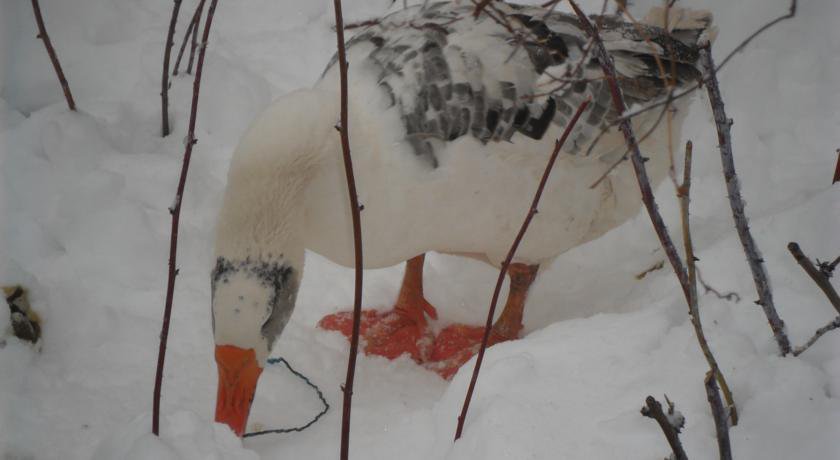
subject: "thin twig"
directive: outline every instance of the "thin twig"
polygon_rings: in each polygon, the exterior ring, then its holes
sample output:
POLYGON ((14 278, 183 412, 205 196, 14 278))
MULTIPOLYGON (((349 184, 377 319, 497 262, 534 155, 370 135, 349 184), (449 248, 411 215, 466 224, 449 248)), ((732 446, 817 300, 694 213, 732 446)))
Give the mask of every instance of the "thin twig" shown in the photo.
POLYGON ((198 31, 198 27, 202 13, 205 2, 204 0, 201 0, 198 6, 198 19, 196 23, 196 27, 194 27, 191 40, 190 51, 186 73, 191 75, 196 50, 198 46, 198 40, 197 35, 198 31))
POLYGON ((710 47, 700 48, 700 61, 707 74, 706 81, 706 86, 713 113, 718 136, 720 155, 731 209, 737 232, 751 270, 759 299, 756 303, 761 306, 766 316, 776 341, 783 356, 791 353, 791 346, 785 330, 784 323, 777 313, 774 303, 769 280, 762 257, 749 229, 749 225, 745 212, 745 204, 741 196, 739 180, 735 168, 732 148, 731 131, 732 119, 728 118, 725 112, 724 105, 716 75, 715 67, 711 54, 710 47))
POLYGON ((341 0, 334 0, 338 62, 340 77, 340 133, 342 152, 350 203, 352 220, 355 256, 355 279, 353 321, 351 340, 345 384, 342 388, 344 394, 341 430, 340 459, 347 460, 349 456, 349 442, 352 399, 356 361, 358 349, 360 330, 362 289, 363 283, 363 269, 360 211, 353 170, 349 139, 348 99, 347 66, 341 0))
POLYGON ((522 239, 533 217, 537 214, 539 201, 553 166, 563 145, 585 109, 592 99, 588 98, 579 105, 577 110, 566 126, 562 136, 555 143, 554 149, 547 164, 531 205, 523 223, 502 264, 492 298, 481 343, 466 396, 458 420, 455 438, 456 442, 461 436, 470 402, 476 385, 480 369, 488 342, 490 333, 501 288, 509 266, 522 239))
POLYGON ((840 149, 837 149, 838 158, 837 161, 833 178, 832 183, 832 184, 837 183, 840 179, 840 149))
MULTIPOLYGON (((643 202, 647 210, 655 231, 683 290, 685 297, 689 299, 689 285, 686 270, 675 247, 657 206, 635 135, 629 120, 622 120, 618 125, 623 134, 627 145, 630 150, 630 156, 637 178, 643 202)), ((611 93, 612 101, 618 113, 624 113, 626 107, 616 80, 616 72, 611 58, 607 52, 597 31, 592 25, 587 17, 573 0, 568 1, 575 11, 584 30, 594 41, 595 54, 607 79, 611 93)))
POLYGON ((687 264, 690 297, 688 303, 690 320, 692 324, 701 350, 711 370, 719 383, 727 403, 728 410, 733 426, 738 424, 738 414, 731 391, 707 341, 702 325, 699 309, 699 297, 697 292, 696 259, 694 253, 693 242, 690 227, 689 211, 690 203, 691 173, 693 152, 692 144, 689 140, 686 144, 685 153, 683 181, 677 190, 681 213, 682 226, 684 246, 687 264))
POLYGON ((731 448, 729 434, 729 425, 727 421, 726 410, 723 406, 714 376, 714 373, 711 369, 706 375, 704 381, 707 397, 709 403, 711 408, 716 429, 716 436, 719 448, 719 456, 720 460, 732 460, 731 448))
POLYGON ((174 0, 174 4, 171 17, 165 45, 161 85, 162 115, 162 136, 165 137, 170 134, 170 128, 168 112, 168 102, 169 76, 171 49, 174 44, 173 38, 174 36, 176 23, 182 0, 174 0))
MULTIPOLYGON (((610 165, 589 187, 591 190, 595 188, 604 180, 608 177, 610 173, 622 163, 628 159, 628 155, 630 152, 630 148, 628 147, 619 159, 610 165)), ((653 134, 658 127, 664 117, 665 113, 669 111, 670 106, 666 105, 660 113, 650 128, 638 139, 637 143, 640 144, 653 134)), ((603 129, 590 145, 587 151, 586 155, 589 155, 604 134, 606 134, 611 127, 609 126, 603 129)))
MULTIPOLYGON (((647 210, 655 231, 677 277, 690 309, 692 305, 696 305, 696 284, 692 283, 685 267, 682 262, 656 204, 641 154, 629 120, 622 120, 619 125, 630 151, 630 156, 637 178, 643 201, 647 210)), ((607 52, 597 31, 592 26, 588 19, 573 0, 568 1, 576 13, 583 28, 594 39, 596 56, 606 77, 611 93, 613 103, 618 113, 623 113, 625 109, 624 101, 616 80, 616 72, 611 58, 607 52)), ((714 363, 713 369, 718 369, 710 350, 707 356, 707 360, 711 357, 710 363, 714 363)), ((722 378, 722 374, 717 370, 717 374, 722 378)), ((731 403, 733 410, 735 403, 731 403)), ((703 355, 709 350, 705 349, 703 355)))
POLYGON ((652 396, 646 396, 645 405, 641 410, 641 414, 646 417, 654 419, 658 423, 670 446, 673 452, 672 458, 676 460, 689 460, 679 438, 679 434, 685 420, 675 416, 674 408, 673 404, 669 404, 669 414, 666 415, 662 409, 662 405, 652 396))
POLYGON ((813 263, 802 251, 796 242, 790 242, 787 246, 789 251, 798 263, 824 293, 832 305, 840 315, 840 297, 823 272, 816 267, 813 263))
POLYGON ((348 24, 343 27, 346 30, 356 29, 355 28, 367 27, 380 24, 381 20, 378 18, 373 18, 375 19, 370 19, 353 23, 348 24))
POLYGON ((474 8, 473 16, 474 18, 478 18, 482 12, 482 11, 486 6, 490 4, 492 0, 480 0, 476 5, 475 10, 474 8))
POLYGON ((38 0, 31 0, 33 10, 39 32, 37 37, 42 40, 47 51, 61 86, 68 106, 71 111, 76 111, 76 106, 70 88, 50 39, 47 33, 45 25, 41 12, 38 0))
MULTIPOLYGON (((793 18, 797 9, 797 0, 792 0, 789 9, 788 13, 772 20, 758 29, 744 40, 729 53, 715 70, 717 73, 733 58, 735 54, 741 51, 756 37, 773 26, 784 20, 793 18)), ((620 119, 629 119, 639 115, 652 109, 668 103, 668 100, 661 100, 642 107, 631 112, 624 113, 620 119)), ((676 93, 669 99, 672 101, 692 93, 703 85, 706 78, 705 76, 695 84, 678 93, 676 93)), ((837 170, 840 171, 840 166, 837 170)))
POLYGON ((797 0, 791 0, 788 13, 780 16, 762 26, 745 39, 723 59, 715 71, 719 71, 722 67, 726 65, 733 56, 741 51, 754 39, 759 35, 770 28, 782 21, 795 17, 797 9, 797 0))
POLYGON ((161 333, 153 399, 153 413, 152 430, 155 435, 159 435, 160 401, 164 364, 173 300, 176 276, 178 272, 176 264, 180 211, 183 199, 187 175, 193 148, 197 141, 195 137, 195 130, 201 79, 211 24, 218 0, 211 0, 202 37, 202 46, 199 53, 194 83, 187 140, 183 162, 174 202, 169 212, 172 216, 167 287, 164 313, 161 333))
POLYGON ((821 337, 826 333, 838 328, 840 328, 840 316, 839 316, 833 320, 833 321, 822 327, 818 329, 815 333, 805 344, 801 346, 796 348, 793 353, 794 356, 798 356, 808 349, 821 337))
POLYGON ((643 271, 635 275, 635 280, 641 280, 645 278, 649 274, 655 271, 662 269, 664 266, 664 260, 660 260, 643 271))
POLYGON ((190 22, 186 31, 175 62, 172 72, 172 76, 177 76, 179 73, 180 64, 187 44, 191 35, 196 22, 194 17, 190 22))
MULTIPOLYGON (((790 242, 787 247, 792 255, 798 263, 824 293, 834 308, 840 313, 840 297, 828 279, 833 270, 840 258, 831 263, 820 264, 820 269, 803 253, 798 244, 794 242, 790 242)), ((840 327, 840 315, 831 322, 817 330, 813 336, 803 345, 797 348, 793 351, 794 356, 798 356, 812 346, 823 334, 840 327)))
POLYGON ((830 278, 833 274, 834 269, 840 264, 840 255, 831 262, 818 262, 819 269, 823 273, 825 277, 830 278))
MULTIPOLYGON (((193 45, 191 49, 191 55, 190 62, 192 62, 192 55, 194 51, 196 41, 195 36, 199 26, 200 18, 204 3, 205 0, 200 0, 186 31, 176 59, 172 74, 174 76, 178 76, 181 61, 187 44, 191 36, 193 37, 192 41, 193 45)), ((191 68, 187 73, 191 73, 191 68)))
POLYGON ((732 301, 736 303, 740 302, 741 298, 739 294, 733 291, 722 293, 706 282, 705 281, 702 275, 702 272, 699 267, 696 267, 697 279, 700 284, 704 289, 704 294, 712 293, 719 299, 723 300, 732 301))

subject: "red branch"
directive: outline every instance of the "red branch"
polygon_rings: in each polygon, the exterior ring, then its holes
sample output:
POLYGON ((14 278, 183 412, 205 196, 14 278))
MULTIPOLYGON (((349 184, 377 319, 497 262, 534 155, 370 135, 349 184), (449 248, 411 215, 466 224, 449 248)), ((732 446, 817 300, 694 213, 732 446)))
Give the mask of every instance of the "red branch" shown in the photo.
POLYGON ((352 397, 360 330, 363 266, 361 232, 360 213, 350 150, 349 135, 347 73, 347 67, 341 0, 334 0, 339 71, 340 75, 340 123, 339 127, 344 165, 351 209, 355 256, 355 286, 352 335, 345 383, 342 389, 344 393, 341 432, 340 459, 347 460, 349 455, 349 443, 352 397))
POLYGON ((492 0, 480 0, 476 5, 474 10, 473 15, 474 18, 478 18, 484 9, 484 8, 488 6, 492 0))
POLYGON ((188 74, 192 74, 193 65, 195 56, 195 52, 197 48, 198 44, 198 26, 205 2, 202 0, 201 1, 198 7, 198 16, 199 18, 196 23, 196 26, 193 30, 191 41, 190 51, 186 73, 188 74))
POLYGON ((173 39, 178 15, 182 0, 174 0, 174 5, 171 17, 165 45, 165 51, 164 55, 161 85, 162 111, 162 137, 169 136, 170 130, 168 111, 168 104, 169 74, 171 50, 174 43, 173 39))
POLYGON ((187 140, 183 162, 174 203, 170 209, 170 213, 172 217, 167 287, 164 313, 160 341, 153 399, 153 413, 152 430, 155 435, 159 434, 160 401, 164 364, 172 307, 176 275, 178 274, 176 263, 179 221, 186 180, 193 148, 197 141, 195 134, 196 119, 202 73, 211 24, 218 0, 211 0, 203 32, 202 43, 199 53, 193 88, 193 92, 187 140))
POLYGON ((196 45, 196 37, 200 19, 205 0, 200 0, 186 31, 175 62, 172 74, 174 76, 178 76, 181 61, 188 42, 192 35, 192 43, 190 55, 189 66, 187 72, 189 74, 191 73, 193 58, 196 45))
POLYGON ((502 264, 494 291, 481 344, 477 356, 472 376, 461 412, 458 418, 455 440, 458 440, 461 436, 470 402, 473 394, 487 345, 501 288, 509 266, 522 239, 532 219, 538 212, 537 207, 550 173, 562 147, 580 117, 590 102, 590 98, 582 102, 566 127, 560 139, 555 142, 554 149, 547 164, 528 213, 521 227, 502 264))
POLYGON ((75 103, 69 87, 69 84, 64 74, 50 39, 47 33, 39 5, 38 0, 31 0, 31 2, 39 32, 37 38, 42 39, 58 78, 64 94, 68 106, 71 111, 76 111, 75 103))

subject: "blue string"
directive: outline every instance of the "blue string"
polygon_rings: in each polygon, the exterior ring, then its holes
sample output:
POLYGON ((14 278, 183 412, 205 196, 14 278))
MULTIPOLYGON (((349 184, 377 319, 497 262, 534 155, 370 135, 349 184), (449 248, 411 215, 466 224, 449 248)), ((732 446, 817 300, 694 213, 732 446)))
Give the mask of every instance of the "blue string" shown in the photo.
POLYGON ((294 369, 284 358, 270 358, 266 361, 269 364, 283 363, 290 372, 305 382, 310 387, 314 389, 319 399, 323 405, 323 409, 310 421, 304 425, 296 427, 264 430, 256 432, 247 433, 242 437, 250 437, 268 434, 278 434, 294 432, 301 432, 308 428, 317 422, 321 417, 327 413, 330 407, 319 387, 302 374, 294 369))

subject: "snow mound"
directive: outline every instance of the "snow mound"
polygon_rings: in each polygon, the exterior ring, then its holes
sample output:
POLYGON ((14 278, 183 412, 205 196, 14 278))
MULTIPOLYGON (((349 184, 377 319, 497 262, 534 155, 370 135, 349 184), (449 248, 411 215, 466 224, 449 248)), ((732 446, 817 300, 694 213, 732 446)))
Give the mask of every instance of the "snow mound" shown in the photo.
POLYGON ((252 460, 259 459, 258 455, 252 451, 243 448, 241 440, 225 425, 209 422, 191 411, 181 411, 163 415, 161 421, 161 437, 151 434, 151 413, 146 413, 119 427, 111 434, 103 440, 93 455, 92 460, 205 460, 209 459, 230 460, 252 460))

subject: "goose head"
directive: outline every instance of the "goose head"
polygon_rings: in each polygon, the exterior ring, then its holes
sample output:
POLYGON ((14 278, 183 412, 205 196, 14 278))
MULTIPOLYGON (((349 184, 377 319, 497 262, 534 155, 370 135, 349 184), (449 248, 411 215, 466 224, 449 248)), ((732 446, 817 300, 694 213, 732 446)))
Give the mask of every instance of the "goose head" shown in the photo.
POLYGON ((294 307, 304 261, 304 191, 315 171, 334 131, 332 104, 319 102, 320 96, 312 91, 300 91, 280 99, 258 118, 243 137, 232 158, 223 202, 216 228, 215 263, 211 276, 213 330, 219 381, 215 421, 228 424, 238 436, 243 435, 258 381, 272 347, 288 322, 294 307))

